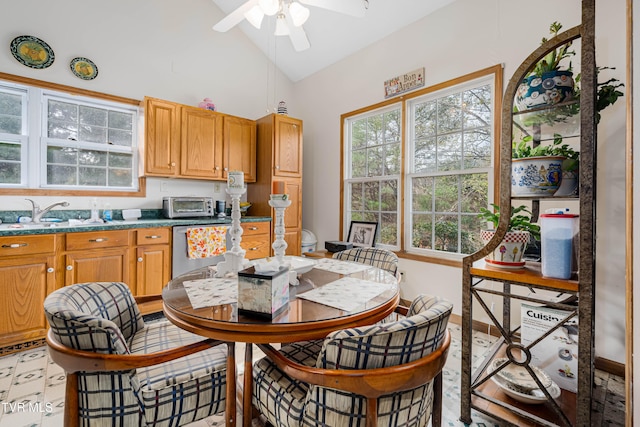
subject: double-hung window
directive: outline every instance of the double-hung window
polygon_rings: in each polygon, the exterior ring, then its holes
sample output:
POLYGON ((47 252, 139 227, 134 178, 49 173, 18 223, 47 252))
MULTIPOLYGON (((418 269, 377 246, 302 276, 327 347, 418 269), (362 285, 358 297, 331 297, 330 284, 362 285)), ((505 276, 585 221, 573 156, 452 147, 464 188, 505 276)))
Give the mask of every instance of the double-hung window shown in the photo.
POLYGON ((138 191, 138 152, 137 147, 138 108, 134 105, 84 96, 71 95, 48 89, 11 83, 0 83, 0 189, 123 191, 138 191))
POLYGON ((483 222, 476 217, 480 208, 487 206, 492 173, 493 139, 493 117, 492 86, 488 78, 414 98, 408 102, 407 172, 406 176, 407 216, 405 233, 408 237, 406 248, 408 252, 427 253, 434 251, 468 255, 480 248, 479 231, 483 222))
POLYGON ((379 226, 378 245, 392 249, 399 249, 400 229, 399 203, 401 168, 401 127, 402 120, 401 105, 395 104, 390 106, 346 119, 346 127, 348 146, 346 168, 345 190, 347 202, 345 218, 347 227, 351 221, 377 222, 379 226))
POLYGON ((493 198, 494 152, 497 136, 496 110, 500 105, 501 66, 497 66, 409 94, 396 102, 391 101, 342 115, 343 125, 343 239, 351 221, 375 221, 380 225, 376 246, 421 256, 442 258, 455 260, 482 247, 479 237, 481 227, 485 225, 477 216, 480 208, 486 207, 493 198))
POLYGON ((22 162, 27 159, 28 151, 28 131, 27 90, 23 88, 0 86, 0 183, 7 187, 19 187, 27 181, 27 168, 22 162))

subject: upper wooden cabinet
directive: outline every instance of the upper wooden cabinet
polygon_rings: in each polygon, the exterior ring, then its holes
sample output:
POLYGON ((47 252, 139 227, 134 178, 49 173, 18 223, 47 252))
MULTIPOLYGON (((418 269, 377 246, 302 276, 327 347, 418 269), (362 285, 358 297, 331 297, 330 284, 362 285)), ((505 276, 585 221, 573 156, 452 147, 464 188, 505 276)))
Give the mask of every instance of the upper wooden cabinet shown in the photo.
POLYGON ((178 174, 180 139, 180 116, 179 114, 180 106, 177 104, 153 98, 145 98, 144 102, 145 116, 145 174, 151 176, 174 176, 178 174))
POLYGON ((152 176, 215 180, 226 180, 228 170, 244 170, 246 182, 255 182, 256 176, 256 125, 255 121, 145 96, 144 104, 145 112, 145 175, 152 176))
POLYGON ((245 174, 244 178, 245 182, 256 182, 256 121, 225 115, 223 131, 224 137, 224 165, 223 178, 227 179, 227 171, 233 171, 242 170, 245 174))
POLYGON ((274 175, 284 177, 302 177, 302 121, 287 116, 277 115, 272 115, 273 122, 274 160, 274 175))
POLYGON ((181 158, 180 171, 180 176, 204 179, 221 179, 223 166, 222 147, 222 141, 223 119, 221 114, 195 107, 181 106, 181 135, 180 154, 181 158))

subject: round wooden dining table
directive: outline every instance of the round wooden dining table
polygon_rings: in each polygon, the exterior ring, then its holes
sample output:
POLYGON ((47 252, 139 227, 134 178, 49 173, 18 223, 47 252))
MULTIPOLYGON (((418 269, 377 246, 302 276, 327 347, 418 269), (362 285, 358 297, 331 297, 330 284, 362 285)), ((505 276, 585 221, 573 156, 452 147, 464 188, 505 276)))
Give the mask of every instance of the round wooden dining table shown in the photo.
MULTIPOLYGON (((201 287, 199 295, 189 294, 191 284, 204 283, 215 277, 215 268, 206 267, 189 272, 172 279, 165 287, 162 293, 164 314, 169 320, 180 328, 202 336, 227 342, 228 351, 227 362, 226 426, 236 426, 236 376, 235 343, 240 342, 245 343, 243 395, 242 403, 243 425, 250 426, 252 413, 252 384, 253 344, 283 343, 324 338, 329 333, 339 329, 373 324, 385 318, 394 311, 399 301, 399 291, 397 278, 386 270, 360 264, 356 268, 361 271, 344 274, 316 265, 298 275, 299 282, 298 286, 289 286, 289 303, 286 309, 273 318, 267 318, 239 311, 237 302, 202 306, 203 291, 201 287), (364 288, 373 281, 382 292, 355 307, 339 308, 314 301, 301 295, 331 284, 344 283, 343 277, 357 279, 345 283, 351 286, 364 288)), ((354 263, 334 260, 327 263, 354 263)))

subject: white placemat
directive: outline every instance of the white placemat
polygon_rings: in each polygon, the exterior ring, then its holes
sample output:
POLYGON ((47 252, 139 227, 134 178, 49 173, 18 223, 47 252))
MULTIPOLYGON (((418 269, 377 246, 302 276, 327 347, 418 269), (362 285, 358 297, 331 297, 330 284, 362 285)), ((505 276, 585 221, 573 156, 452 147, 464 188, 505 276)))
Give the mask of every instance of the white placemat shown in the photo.
POLYGON ((372 266, 364 264, 350 261, 344 261, 336 259, 330 258, 321 258, 316 264, 313 268, 325 270, 345 275, 349 275, 351 274, 369 269, 372 266))
POLYGON ((186 291, 192 306, 195 309, 223 304, 236 303, 238 296, 238 281, 237 277, 228 278, 213 278, 185 281, 183 285, 186 291))
POLYGON ((348 311, 352 311, 383 292, 389 288, 389 284, 368 281, 350 277, 344 277, 335 281, 296 296, 302 298, 325 305, 348 311))

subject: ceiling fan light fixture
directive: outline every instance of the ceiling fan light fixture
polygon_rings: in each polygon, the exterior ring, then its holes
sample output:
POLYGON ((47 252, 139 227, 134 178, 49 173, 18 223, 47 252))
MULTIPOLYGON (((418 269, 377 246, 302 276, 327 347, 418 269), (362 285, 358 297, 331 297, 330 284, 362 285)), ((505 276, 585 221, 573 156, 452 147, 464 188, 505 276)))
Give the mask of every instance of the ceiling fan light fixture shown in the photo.
POLYGON ((262 19, 263 21, 264 14, 261 8, 257 4, 244 14, 244 16, 248 22, 256 28, 260 30, 262 19))
POLYGON ((279 10, 280 8, 280 4, 279 0, 259 0, 258 3, 259 7, 261 8, 263 13, 268 16, 272 16, 276 14, 279 10))
POLYGON ((281 13, 277 17, 276 23, 275 34, 277 36, 285 36, 290 34, 290 31, 285 19, 285 15, 281 13))
POLYGON ((292 2, 289 7, 289 11, 293 24, 297 27, 299 27, 305 23, 309 17, 310 13, 309 9, 303 6, 297 2, 292 2))

